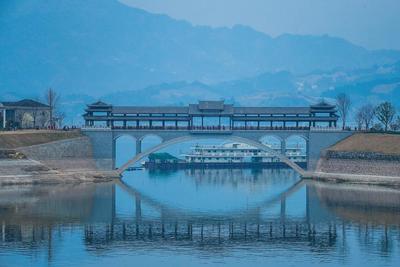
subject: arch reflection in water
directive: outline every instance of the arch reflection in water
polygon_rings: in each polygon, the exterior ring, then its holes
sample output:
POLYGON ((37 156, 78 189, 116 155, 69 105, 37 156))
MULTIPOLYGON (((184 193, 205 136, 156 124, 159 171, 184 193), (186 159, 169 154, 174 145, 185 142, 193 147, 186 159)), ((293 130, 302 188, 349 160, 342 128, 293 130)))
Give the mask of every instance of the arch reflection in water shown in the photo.
MULTIPOLYGON (((260 206, 241 210, 239 214, 235 208, 220 214, 199 213, 157 202, 157 199, 123 183, 113 183, 94 185, 59 186, 16 188, 3 188, 0 193, 1 250, 0 257, 1 262, 14 256, 15 262, 22 263, 24 257, 41 252, 47 254, 47 261, 59 263, 64 259, 61 252, 68 244, 67 240, 75 240, 72 246, 81 246, 85 253, 76 255, 76 259, 68 259, 78 261, 83 257, 98 259, 116 251, 128 255, 137 255, 131 251, 161 250, 174 255, 180 254, 179 249, 184 248, 199 257, 226 257, 239 251, 242 256, 254 255, 279 257, 279 251, 286 255, 299 251, 309 258, 299 259, 313 261, 312 257, 325 256, 331 263, 341 258, 346 259, 352 251, 360 251, 357 260, 364 262, 363 255, 368 255, 372 262, 378 258, 399 259, 399 211, 400 191, 392 189, 362 186, 319 183, 309 181, 300 183, 289 178, 290 185, 283 191, 264 199, 260 206), (265 216, 265 212, 275 208, 279 211, 265 216), (304 205, 304 212, 296 212, 300 205, 304 205)), ((206 170, 203 174, 187 171, 185 178, 195 180, 194 186, 208 186, 217 187, 239 183, 275 187, 274 183, 266 182, 273 172, 261 174, 256 172, 235 172, 233 182, 226 178, 230 170, 206 170)), ((154 173, 150 179, 166 179, 154 173)))

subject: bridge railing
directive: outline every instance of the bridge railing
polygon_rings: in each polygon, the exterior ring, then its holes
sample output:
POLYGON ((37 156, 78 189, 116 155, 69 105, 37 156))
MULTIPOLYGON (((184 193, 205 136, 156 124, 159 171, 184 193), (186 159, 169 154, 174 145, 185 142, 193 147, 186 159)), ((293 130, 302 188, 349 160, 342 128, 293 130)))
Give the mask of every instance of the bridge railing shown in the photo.
POLYGON ((297 126, 299 127, 293 126, 271 126, 273 127, 267 126, 236 126, 231 129, 236 130, 309 130, 310 128, 311 127, 303 126, 297 126))
POLYGON ((79 129, 84 130, 111 130, 112 128, 113 127, 101 126, 83 126, 79 129))
POLYGON ((233 127, 225 126, 189 126, 191 127, 185 126, 145 126, 115 126, 111 127, 99 126, 84 126, 80 129, 104 129, 127 130, 179 130, 202 131, 228 131, 241 130, 239 131, 246 130, 310 130, 310 127, 301 127, 303 126, 295 127, 296 126, 291 127, 275 126, 271 127, 261 126, 260 127, 254 126, 237 126, 233 127))
POLYGON ((298 126, 300 127, 292 126, 288 127, 284 126, 275 126, 271 127, 267 126, 236 126, 232 127, 226 126, 150 126, 114 126, 110 127, 104 126, 82 126, 82 130, 138 130, 177 130, 201 132, 202 131, 226 131, 224 132, 233 131, 243 131, 248 130, 257 131, 271 131, 275 130, 280 131, 291 131, 289 130, 298 131, 300 130, 309 131, 334 132, 343 131, 343 129, 339 127, 316 127, 298 126))
POLYGON ((344 130, 340 127, 310 127, 310 131, 314 131, 327 132, 339 132, 344 130))

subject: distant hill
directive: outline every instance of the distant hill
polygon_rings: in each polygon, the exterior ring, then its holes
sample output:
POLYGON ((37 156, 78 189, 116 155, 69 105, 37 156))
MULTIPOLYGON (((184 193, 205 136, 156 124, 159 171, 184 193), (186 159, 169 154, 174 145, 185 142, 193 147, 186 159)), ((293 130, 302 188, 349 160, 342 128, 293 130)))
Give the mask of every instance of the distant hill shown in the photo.
POLYGON ((400 106, 400 61, 394 64, 390 64, 351 71, 340 69, 324 72, 315 72, 304 75, 297 75, 286 72, 265 73, 252 77, 227 81, 209 85, 199 82, 184 82, 164 83, 147 87, 140 90, 122 91, 106 95, 101 98, 107 102, 125 105, 181 105, 195 102, 200 99, 224 99, 229 102, 239 105, 274 106, 286 105, 293 106, 307 105, 318 101, 322 98, 333 101, 337 94, 344 92, 350 95, 355 105, 368 101, 374 104, 385 100, 389 100, 400 106))
MULTIPOLYGON (((182 102, 198 98, 217 98, 221 96, 249 101, 253 98, 268 99, 260 94, 266 90, 282 89, 287 95, 279 98, 289 100, 299 76, 313 72, 331 72, 337 69, 346 72, 394 63, 400 59, 400 51, 382 50, 370 51, 341 39, 327 36, 312 36, 284 35, 274 38, 244 26, 236 26, 232 28, 215 28, 200 26, 193 26, 187 22, 176 20, 164 15, 156 15, 109 0, 32 0, 28 1, 0 1, 0 90, 4 98, 11 98, 16 95, 40 96, 45 88, 52 87, 64 94, 82 94, 97 98, 104 95, 110 95, 119 91, 138 90, 142 92, 129 99, 130 103, 140 100, 146 101, 150 91, 140 90, 151 85, 157 85, 147 89, 160 92, 150 96, 161 103, 182 102), (261 93, 254 94, 252 90, 259 89, 261 93), (182 94, 192 97, 179 99, 182 94), (219 86, 207 86, 203 84, 216 84, 219 86), (180 84, 176 81, 187 81, 180 84)), ((270 101, 277 99, 269 95, 270 101)))
POLYGON ((376 66, 372 68, 345 73, 341 72, 341 78, 337 78, 336 81, 335 86, 323 91, 322 97, 333 97, 340 93, 344 92, 351 95, 355 104, 369 102, 373 104, 386 100, 392 102, 398 107, 398 111, 400 111, 400 61, 394 64, 381 66, 376 66))
POLYGON ((194 103, 200 100, 215 99, 213 100, 223 99, 227 102, 234 103, 237 105, 281 105, 285 104, 290 105, 301 105, 308 102, 303 100, 295 103, 291 103, 296 96, 296 77, 287 72, 279 72, 275 73, 266 73, 249 78, 235 80, 209 85, 199 82, 189 82, 183 81, 179 82, 167 83, 146 87, 140 90, 123 91, 105 95, 101 99, 107 102, 123 105, 185 105, 189 103, 194 103))
MULTIPOLYGON (((85 94, 73 94, 63 93, 60 105, 62 109, 68 116, 66 122, 71 123, 81 122, 84 109, 86 104, 100 100, 117 105, 185 105, 202 100, 214 100, 223 99, 228 103, 245 106, 302 106, 317 102, 323 98, 328 101, 334 102, 334 98, 341 92, 349 94, 352 100, 354 109, 367 102, 374 104, 387 100, 393 102, 400 112, 400 63, 390 64, 351 71, 338 70, 323 72, 315 72, 304 75, 296 75, 286 72, 265 73, 252 77, 211 84, 184 81, 158 84, 135 90, 120 91, 96 97, 85 94)), ((14 100, 22 98, 26 94, 8 94, 8 98, 14 100)))

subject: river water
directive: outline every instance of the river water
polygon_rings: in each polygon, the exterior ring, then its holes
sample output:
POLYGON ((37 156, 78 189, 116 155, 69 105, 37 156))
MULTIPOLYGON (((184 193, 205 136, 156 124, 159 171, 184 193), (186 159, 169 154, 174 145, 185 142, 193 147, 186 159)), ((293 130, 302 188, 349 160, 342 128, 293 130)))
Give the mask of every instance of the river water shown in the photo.
POLYGON ((286 169, 258 170, 244 169, 215 169, 208 170, 150 171, 145 170, 126 173, 121 182, 76 185, 4 187, 0 189, 0 266, 204 266, 339 266, 400 266, 400 190, 381 187, 322 183, 301 180, 293 171, 286 169))

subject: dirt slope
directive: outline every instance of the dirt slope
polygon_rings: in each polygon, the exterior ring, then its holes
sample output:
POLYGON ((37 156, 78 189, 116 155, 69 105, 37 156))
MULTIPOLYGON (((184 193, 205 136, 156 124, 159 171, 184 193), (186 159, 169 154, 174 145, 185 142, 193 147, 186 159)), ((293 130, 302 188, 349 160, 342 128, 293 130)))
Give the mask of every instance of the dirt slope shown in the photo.
POLYGON ((328 150, 335 151, 360 152, 372 152, 386 154, 400 154, 400 134, 379 134, 359 133, 361 134, 356 134, 347 138, 335 145, 329 148, 328 150))
POLYGON ((32 130, 30 131, 20 131, 0 132, 0 149, 14 149, 19 147, 23 147, 41 144, 56 141, 78 137, 80 137, 83 135, 78 131, 59 131, 37 130, 32 130))

